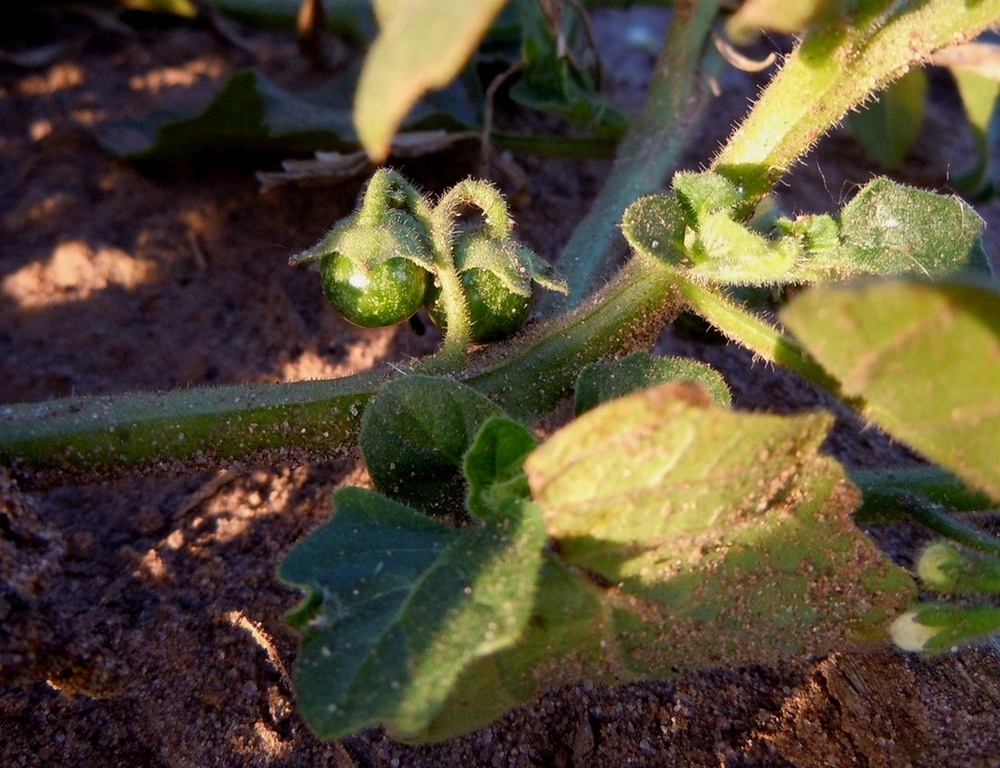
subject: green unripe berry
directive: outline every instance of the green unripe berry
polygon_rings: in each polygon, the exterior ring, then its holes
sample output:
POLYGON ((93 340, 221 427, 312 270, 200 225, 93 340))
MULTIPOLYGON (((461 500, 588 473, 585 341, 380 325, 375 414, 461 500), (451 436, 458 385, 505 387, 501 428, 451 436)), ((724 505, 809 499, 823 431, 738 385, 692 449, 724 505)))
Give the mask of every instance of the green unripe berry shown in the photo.
POLYGON ((428 272, 413 261, 402 257, 389 259, 376 266, 370 268, 336 252, 322 260, 321 275, 324 294, 334 309, 351 322, 363 327, 386 327, 402 322, 417 312, 424 303, 428 272))
MULTIPOLYGON (((474 342, 483 343, 501 340, 510 336, 523 326, 529 316, 532 298, 510 290, 497 274, 481 268, 472 268, 459 275, 467 304, 471 327, 471 337, 474 342)), ((441 289, 432 285, 428 293, 428 311, 431 318, 442 330, 446 330, 446 319, 439 301, 441 289)))

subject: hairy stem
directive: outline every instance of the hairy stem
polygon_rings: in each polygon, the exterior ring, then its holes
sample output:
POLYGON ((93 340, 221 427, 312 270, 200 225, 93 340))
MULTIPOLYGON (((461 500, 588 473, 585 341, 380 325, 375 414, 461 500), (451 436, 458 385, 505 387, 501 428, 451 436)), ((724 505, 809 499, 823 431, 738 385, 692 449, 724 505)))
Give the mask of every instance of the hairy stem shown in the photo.
POLYGON ((789 57, 748 116, 716 158, 711 166, 742 188, 751 203, 764 195, 821 136, 870 96, 904 74, 913 66, 927 61, 934 52, 946 46, 968 40, 985 29, 1000 24, 1000 0, 928 0, 901 4, 884 0, 862 18, 838 20, 808 35, 789 57))
POLYGON ((719 61, 713 47, 705 45, 720 4, 715 0, 698 2, 676 2, 668 35, 655 67, 646 103, 620 144, 609 176, 586 216, 580 223, 562 251, 559 266, 569 277, 569 299, 550 293, 542 304, 543 312, 550 314, 565 300, 570 307, 579 304, 600 282, 611 255, 616 226, 628 206, 641 195, 657 190, 676 167, 708 102, 708 75, 701 66, 716 67, 719 61))
POLYGON ((364 406, 388 379, 413 371, 455 375, 493 399, 514 416, 528 421, 543 415, 570 393, 580 368, 590 362, 613 357, 648 345, 683 305, 672 289, 674 276, 664 267, 634 260, 590 302, 567 315, 535 326, 524 334, 469 355, 466 368, 438 355, 415 363, 409 370, 386 366, 338 380, 238 386, 56 400, 45 403, 0 406, 0 464, 10 467, 28 485, 36 487, 76 482, 95 482, 137 473, 166 474, 212 468, 228 463, 298 463, 326 459, 354 448, 364 406))
POLYGON ((690 308, 726 336, 768 361, 780 364, 825 389, 835 396, 842 397, 839 382, 831 376, 801 347, 791 338, 769 323, 751 313, 718 290, 678 277, 678 290, 688 303, 690 308))

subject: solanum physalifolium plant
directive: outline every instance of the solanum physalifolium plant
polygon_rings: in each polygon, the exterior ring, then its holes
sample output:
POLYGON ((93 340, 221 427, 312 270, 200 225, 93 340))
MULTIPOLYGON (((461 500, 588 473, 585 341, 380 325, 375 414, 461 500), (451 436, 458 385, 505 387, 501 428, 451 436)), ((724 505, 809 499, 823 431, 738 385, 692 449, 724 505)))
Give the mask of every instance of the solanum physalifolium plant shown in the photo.
MULTIPOLYGON (((359 447, 376 489, 343 488, 334 493, 332 518, 295 547, 280 565, 279 578, 306 593, 287 619, 302 635, 295 676, 299 711, 318 735, 334 739, 378 723, 397 739, 429 742, 468 732, 551 687, 582 680, 617 683, 709 666, 766 662, 782 655, 822 653, 891 638, 905 648, 936 651, 1000 627, 997 608, 953 601, 915 603, 915 581, 874 546, 854 519, 909 514, 947 537, 920 558, 920 579, 945 594, 978 596, 997 592, 1000 545, 952 511, 974 514, 1000 501, 1000 290, 989 278, 977 214, 962 200, 879 179, 867 183, 839 213, 783 216, 760 232, 752 216, 765 195, 823 134, 876 91, 943 48, 1000 23, 1000 0, 907 2, 796 3, 798 42, 748 115, 703 173, 673 173, 707 98, 703 72, 719 65, 709 37, 719 32, 720 3, 677 4, 644 110, 623 137, 609 180, 558 261, 570 294, 560 305, 561 280, 515 235, 508 206, 494 186, 470 178, 431 200, 393 170, 376 171, 353 212, 292 263, 315 262, 333 308, 358 325, 394 325, 424 307, 445 332, 439 354, 337 380, 11 405, 0 408, 0 459, 26 483, 97 479, 137 468, 216 465, 234 460, 299 461, 359 447), (686 308, 734 340, 828 389, 930 462, 914 470, 850 472, 821 451, 833 417, 822 412, 785 416, 735 411, 721 375, 696 361, 657 358, 646 351, 662 328, 686 308), (805 285, 774 324, 754 313, 729 287, 805 285), (542 441, 531 425, 574 394, 577 416, 542 441), (598 291, 616 231, 632 247, 630 260, 598 291), (549 289, 526 323, 537 285, 549 289)), ((429 2, 417 2, 405 18, 389 3, 376 6, 383 35, 398 39, 412 20, 434 18, 429 2)), ((500 5, 478 2, 448 9, 481 31, 500 5)), ((768 4, 749 2, 725 27, 735 37, 745 34, 749 8, 768 4)), ((376 66, 398 61, 382 40, 372 48, 376 66)), ((369 113, 360 137, 391 135, 395 122, 373 132, 369 113)), ((379 70, 361 85, 386 81, 379 70)))

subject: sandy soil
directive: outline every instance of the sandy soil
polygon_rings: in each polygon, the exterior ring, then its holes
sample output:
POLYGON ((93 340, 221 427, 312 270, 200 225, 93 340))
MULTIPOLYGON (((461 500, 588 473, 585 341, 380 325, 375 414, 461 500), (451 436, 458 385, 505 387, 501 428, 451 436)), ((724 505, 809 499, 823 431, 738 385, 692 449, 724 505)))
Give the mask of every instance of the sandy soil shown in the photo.
MULTIPOLYGON (((943 766, 1000 765, 1000 654, 989 644, 928 661, 882 649, 689 674, 671 681, 607 688, 586 684, 552 693, 462 740, 421 748, 401 747, 374 729, 333 745, 317 741, 295 714, 288 677, 297 641, 281 619, 298 598, 274 579, 275 566, 293 543, 330 515, 329 493, 340 484, 364 481, 363 470, 350 460, 25 493, 5 482, 0 496, 0 764, 31 766, 625 766, 943 766)), ((324 305, 314 274, 284 267, 288 254, 310 243, 353 205, 360 180, 320 189, 285 187, 260 195, 253 170, 277 168, 276 158, 212 159, 141 168, 115 160, 93 137, 107 120, 202 97, 234 70, 253 63, 282 83, 303 83, 312 77, 287 36, 252 32, 253 57, 224 43, 204 28, 172 23, 107 31, 86 20, 63 16, 38 36, 65 46, 64 54, 36 70, 0 69, 0 402, 36 401, 66 395, 337 376, 427 352, 435 338, 410 329, 363 330, 346 324, 324 305)), ((512 195, 521 235, 547 257, 554 257, 606 174, 606 164, 517 158, 529 174, 528 187, 512 195)), ((831 404, 822 394, 730 347, 696 341, 670 330, 657 348, 710 361, 727 373, 739 407, 786 411, 831 404)), ((834 136, 793 177, 783 196, 790 209, 831 209, 874 170, 844 136, 834 136)), ((935 87, 935 110, 904 179, 946 189, 949 170, 962 167, 962 133, 954 129, 954 98, 935 87)), ((829 450, 848 462, 872 466, 909 461, 906 452, 844 414, 829 450)), ((706 160, 755 85, 748 77, 725 78, 712 127, 700 137, 691 165, 706 160)), ((403 170, 430 191, 442 189, 475 170, 476 156, 452 153, 409 163, 403 170)), ((617 94, 633 106, 651 59, 633 50, 610 67, 617 94)), ((899 526, 871 533, 905 565, 921 532, 899 526)), ((652 16, 603 16, 599 32, 610 37, 652 16)), ((991 224, 998 218, 995 204, 981 211, 991 224)))

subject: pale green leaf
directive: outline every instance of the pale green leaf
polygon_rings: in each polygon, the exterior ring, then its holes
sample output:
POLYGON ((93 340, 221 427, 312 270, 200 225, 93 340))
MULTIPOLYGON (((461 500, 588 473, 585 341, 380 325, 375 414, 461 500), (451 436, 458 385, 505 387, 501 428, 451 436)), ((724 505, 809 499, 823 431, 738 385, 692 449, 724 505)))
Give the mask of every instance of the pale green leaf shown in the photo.
POLYGON ((628 646, 618 652, 636 674, 659 673, 670 664, 685 667, 763 657, 767 646, 789 652, 847 644, 850 637, 885 633, 887 621, 905 607, 912 594, 912 583, 854 526, 851 515, 858 499, 838 464, 818 453, 833 417, 821 413, 790 417, 732 412, 711 406, 703 390, 692 384, 668 384, 611 402, 582 416, 560 431, 528 458, 524 468, 558 553, 566 562, 597 574, 616 589, 606 596, 615 603, 615 630, 628 646), (670 647, 669 661, 662 658, 661 647, 670 647))
POLYGON ((354 120, 359 138, 373 160, 380 162, 388 156, 393 136, 407 114, 422 96, 430 90, 443 88, 455 77, 473 52, 492 21, 504 5, 504 0, 398 0, 383 6, 378 15, 387 17, 368 53, 355 98, 354 120))
POLYGON ((852 286, 814 288, 797 297, 783 313, 784 322, 815 358, 841 381, 846 396, 865 398, 865 415, 893 436, 996 499, 1000 499, 1000 293, 994 284, 959 282, 936 284, 913 281, 891 281, 852 286))
POLYGON ((972 208, 958 197, 941 195, 900 184, 885 178, 877 178, 864 187, 843 209, 840 220, 843 247, 838 255, 841 276, 909 274, 930 277, 958 271, 990 272, 989 264, 981 242, 982 220, 972 208))
POLYGON ((738 44, 747 44, 753 41, 760 32, 765 30, 788 34, 800 33, 813 24, 832 20, 838 14, 844 12, 845 0, 746 0, 729 19, 725 26, 726 33, 738 44))

